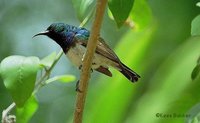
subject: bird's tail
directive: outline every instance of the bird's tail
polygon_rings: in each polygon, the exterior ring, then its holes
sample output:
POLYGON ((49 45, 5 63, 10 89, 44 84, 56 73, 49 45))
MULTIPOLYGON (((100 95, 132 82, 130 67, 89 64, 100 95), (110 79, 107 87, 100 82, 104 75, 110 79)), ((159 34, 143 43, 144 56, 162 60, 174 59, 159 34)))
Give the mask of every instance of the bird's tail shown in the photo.
POLYGON ((129 68, 121 62, 120 65, 121 69, 120 72, 128 79, 132 82, 134 82, 138 81, 138 80, 140 77, 138 74, 129 68))

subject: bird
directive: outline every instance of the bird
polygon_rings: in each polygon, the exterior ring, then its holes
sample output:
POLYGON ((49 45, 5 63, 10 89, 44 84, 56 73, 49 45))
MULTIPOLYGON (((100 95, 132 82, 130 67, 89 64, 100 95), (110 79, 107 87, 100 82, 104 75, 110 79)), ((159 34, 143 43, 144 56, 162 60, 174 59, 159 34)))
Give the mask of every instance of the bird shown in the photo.
MULTIPOLYGON (((82 65, 83 58, 85 54, 88 40, 90 35, 90 31, 85 28, 81 27, 77 27, 72 25, 70 25, 63 23, 52 23, 45 31, 37 33, 32 37, 40 36, 38 35, 43 35, 47 36, 57 43, 62 49, 65 54, 74 65, 80 69, 81 69, 82 65)), ((112 77, 112 72, 108 69, 111 67, 117 70, 123 74, 129 81, 134 82, 139 81, 137 80, 141 77, 138 74, 121 62, 121 61, 113 50, 108 46, 104 40, 104 39, 99 36, 98 39, 98 43, 92 60, 92 64, 91 69, 97 71, 110 77, 112 77)))

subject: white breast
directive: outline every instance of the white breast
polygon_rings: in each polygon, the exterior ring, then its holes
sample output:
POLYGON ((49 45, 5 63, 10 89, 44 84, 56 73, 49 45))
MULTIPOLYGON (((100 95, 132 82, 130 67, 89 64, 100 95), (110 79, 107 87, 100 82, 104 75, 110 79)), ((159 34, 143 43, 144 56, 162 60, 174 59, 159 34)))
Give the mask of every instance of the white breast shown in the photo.
POLYGON ((77 46, 70 48, 67 53, 67 56, 69 59, 74 65, 79 67, 82 63, 82 59, 84 54, 86 50, 85 47, 81 46, 82 45, 77 45, 77 46))

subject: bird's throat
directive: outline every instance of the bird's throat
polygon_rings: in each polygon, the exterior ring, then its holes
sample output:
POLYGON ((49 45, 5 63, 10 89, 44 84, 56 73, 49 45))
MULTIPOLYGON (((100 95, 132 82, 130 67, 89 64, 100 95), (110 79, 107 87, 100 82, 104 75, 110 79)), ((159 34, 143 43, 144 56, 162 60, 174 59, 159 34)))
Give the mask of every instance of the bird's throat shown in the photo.
POLYGON ((54 40, 57 44, 59 44, 62 49, 63 49, 64 53, 67 53, 70 48, 75 46, 75 42, 71 39, 66 39, 65 37, 61 38, 61 36, 51 35, 47 36, 54 40))

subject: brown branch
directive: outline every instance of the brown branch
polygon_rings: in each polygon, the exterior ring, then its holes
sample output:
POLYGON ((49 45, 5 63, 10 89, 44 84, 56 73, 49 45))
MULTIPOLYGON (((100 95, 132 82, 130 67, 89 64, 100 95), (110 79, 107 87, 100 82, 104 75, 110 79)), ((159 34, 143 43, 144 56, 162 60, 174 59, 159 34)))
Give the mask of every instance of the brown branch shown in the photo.
POLYGON ((74 123, 82 123, 82 119, 84 108, 87 91, 89 78, 90 78, 90 75, 92 60, 98 41, 97 40, 99 36, 101 24, 103 19, 104 12, 107 1, 108 0, 98 0, 96 6, 96 10, 95 19, 92 26, 90 35, 89 40, 87 46, 87 48, 83 61, 82 69, 80 78, 79 87, 79 89, 82 91, 77 93, 76 105, 74 115, 74 123))

